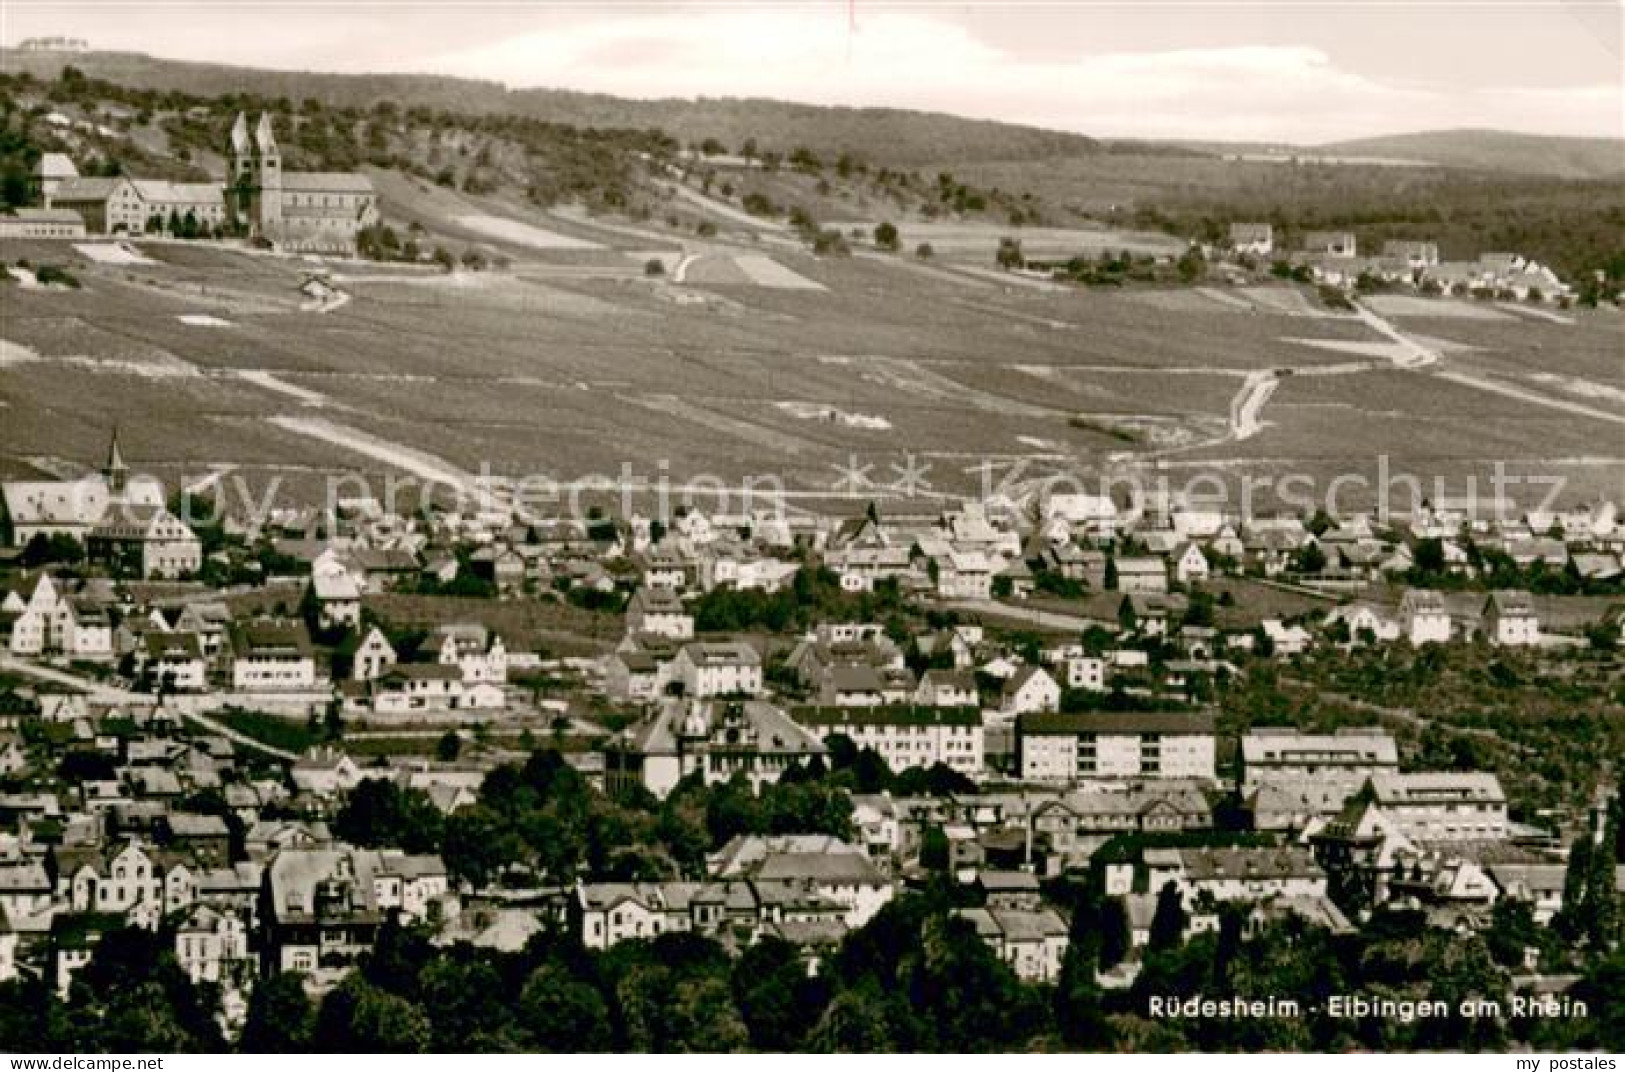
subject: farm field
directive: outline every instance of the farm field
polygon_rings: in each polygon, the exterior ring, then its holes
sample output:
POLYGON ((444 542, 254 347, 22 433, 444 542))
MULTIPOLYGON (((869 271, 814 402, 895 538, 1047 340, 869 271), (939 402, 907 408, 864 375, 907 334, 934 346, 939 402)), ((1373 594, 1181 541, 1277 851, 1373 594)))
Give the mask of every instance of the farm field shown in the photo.
MULTIPOLYGON (((1123 469, 1181 482, 1201 473, 1229 486, 1254 473, 1302 472, 1322 481, 1388 454, 1395 468, 1459 485, 1501 459, 1511 472, 1562 472, 1576 500, 1620 490, 1625 467, 1625 325, 1617 315, 1577 310, 1568 325, 1491 309, 1474 318, 1423 300, 1389 306, 1388 325, 1431 356, 1411 367, 1396 368, 1392 338, 1289 287, 1047 292, 881 256, 819 259, 793 248, 717 241, 695 245, 685 278, 642 276, 643 236, 614 237, 608 224, 595 236, 561 230, 572 242, 618 242, 595 251, 514 247, 507 270, 442 274, 351 262, 320 263, 201 244, 134 241, 139 260, 90 258, 66 243, 0 242, 0 258, 69 266, 81 290, 0 285, 0 473, 71 473, 96 464, 115 423, 131 462, 169 481, 193 484, 223 470, 255 490, 275 478, 281 496, 315 496, 330 475, 545 478, 566 483, 630 472, 638 484, 774 480, 807 509, 897 497, 897 474, 911 455, 929 469, 901 488, 926 504, 982 487, 981 466, 1023 467, 1023 480, 1062 470, 1091 476, 1123 469), (325 271, 347 300, 322 312, 299 287, 312 271, 325 271), (634 271, 605 276, 602 262, 619 256, 634 271)), ((558 217, 538 214, 536 228, 552 232, 558 217)))

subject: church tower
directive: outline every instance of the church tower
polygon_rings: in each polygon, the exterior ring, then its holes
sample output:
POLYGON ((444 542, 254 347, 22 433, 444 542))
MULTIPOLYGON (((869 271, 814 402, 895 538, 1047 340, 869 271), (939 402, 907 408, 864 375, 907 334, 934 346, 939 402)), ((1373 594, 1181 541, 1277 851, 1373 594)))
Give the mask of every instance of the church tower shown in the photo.
POLYGON ((227 184, 227 207, 233 219, 251 233, 258 231, 258 182, 253 149, 245 113, 239 112, 232 127, 229 159, 230 165, 227 184))
POLYGON ((127 486, 128 467, 123 460, 118 438, 117 426, 115 425, 112 432, 108 455, 103 474, 110 493, 115 497, 123 494, 127 486))
POLYGON ((270 113, 262 113, 254 133, 254 151, 257 168, 258 201, 257 222, 262 236, 275 240, 280 237, 282 230, 282 173, 279 148, 276 143, 270 113))

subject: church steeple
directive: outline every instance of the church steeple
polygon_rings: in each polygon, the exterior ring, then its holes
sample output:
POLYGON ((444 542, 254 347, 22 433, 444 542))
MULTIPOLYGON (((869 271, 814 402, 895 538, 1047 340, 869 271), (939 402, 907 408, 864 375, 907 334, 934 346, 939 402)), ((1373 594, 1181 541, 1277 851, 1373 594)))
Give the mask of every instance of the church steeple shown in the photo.
POLYGON ((245 156, 251 154, 252 150, 247 123, 246 113, 238 111, 231 133, 231 143, 234 154, 238 156, 245 156))
POLYGON ((256 149, 261 157, 274 157, 279 153, 275 138, 271 114, 263 111, 255 128, 254 139, 256 149))
POLYGON ((124 492, 128 471, 128 467, 123 459, 119 443, 117 426, 115 424, 112 433, 107 460, 103 473, 110 491, 116 494, 124 492))

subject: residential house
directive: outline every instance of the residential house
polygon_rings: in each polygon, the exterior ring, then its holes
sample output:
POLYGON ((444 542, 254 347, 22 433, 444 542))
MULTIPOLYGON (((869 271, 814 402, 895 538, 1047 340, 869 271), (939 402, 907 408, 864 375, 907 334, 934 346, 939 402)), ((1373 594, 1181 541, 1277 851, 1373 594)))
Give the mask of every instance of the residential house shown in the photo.
POLYGON ((1303 236, 1302 250, 1307 254, 1344 258, 1351 258, 1357 256, 1357 244, 1356 237, 1352 232, 1340 231, 1310 231, 1303 236))
POLYGON ((1529 593, 1521 591, 1495 591, 1488 597, 1483 610, 1484 630, 1491 643, 1500 646, 1533 646, 1541 643, 1541 626, 1529 593))
POLYGON ((1239 255, 1259 257, 1270 257, 1274 251, 1273 228, 1269 223, 1243 222, 1232 222, 1229 226, 1229 243, 1232 250, 1239 255))
POLYGON ((721 696, 760 695, 764 689, 762 660, 756 649, 746 641, 697 641, 682 645, 672 664, 671 680, 681 683, 683 696, 693 699, 704 699, 721 696))
POLYGON ((1530 904, 1535 924, 1547 926, 1562 908, 1566 882, 1566 865, 1559 863, 1492 863, 1485 868, 1502 897, 1530 904))
POLYGON ((1038 712, 1053 712, 1060 708, 1061 688, 1052 675, 1041 667, 1024 665, 1007 679, 1002 690, 1000 709, 1008 717, 1038 712))
POLYGON ((478 623, 459 623, 439 626, 431 632, 421 649, 441 665, 458 668, 463 683, 470 685, 481 684, 500 686, 506 683, 508 668, 508 653, 502 638, 478 623))
POLYGON ((254 965, 249 949, 249 933, 245 921, 235 914, 200 903, 188 907, 175 926, 174 950, 178 964, 194 984, 231 982, 235 977, 251 975, 254 965))
POLYGON ((946 599, 987 600, 992 596, 993 565, 984 552, 949 549, 946 553, 931 560, 936 570, 936 590, 938 595, 946 599))
POLYGON ((1062 961, 1068 946, 1069 928, 1059 914, 1048 908, 1022 909, 991 907, 956 909, 954 915, 969 922, 983 941, 1010 967, 1017 977, 1028 983, 1053 983, 1059 979, 1062 961))
POLYGON ((1445 643, 1449 641, 1453 630, 1451 617, 1442 595, 1436 591, 1421 589, 1407 589, 1401 601, 1399 615, 1403 635, 1412 644, 1418 646, 1427 643, 1445 643))
POLYGON ((821 835, 738 835, 707 859, 708 872, 714 879, 746 879, 756 887, 778 886, 809 891, 845 907, 845 922, 849 928, 860 928, 893 898, 893 884, 877 869, 865 849, 833 837, 821 835))
MULTIPOLYGON (((1175 548, 1171 558, 1175 580, 1181 584, 1188 585, 1207 581, 1210 576, 1210 563, 1198 544, 1186 541, 1175 548)), ((1119 573, 1119 583, 1121 587, 1121 567, 1119 573)))
POLYGON ((266 619, 246 623, 232 629, 232 681, 234 690, 240 693, 308 692, 316 688, 316 663, 310 639, 302 622, 266 619))
POLYGON ((776 781, 785 770, 826 752, 823 742, 774 705, 758 700, 701 700, 693 698, 668 698, 655 712, 615 735, 605 745, 605 786, 612 790, 638 784, 663 799, 683 777, 699 773, 707 784, 722 783, 741 773, 754 785, 776 781))
POLYGON ((915 703, 922 706, 951 708, 958 707, 974 707, 978 704, 979 696, 974 674, 961 670, 928 669, 921 676, 915 695, 915 703))
POLYGON ((189 633, 164 633, 148 632, 143 636, 144 646, 137 654, 138 675, 155 689, 170 692, 201 692, 207 688, 207 667, 197 635, 189 633))
POLYGON ((605 691, 611 697, 618 700, 649 701, 661 695, 666 687, 674 652, 634 642, 622 646, 608 656, 605 662, 605 691))
POLYGON ((311 591, 318 607, 318 623, 322 629, 358 628, 361 622, 362 586, 346 567, 335 562, 326 568, 317 568, 311 578, 311 591))
POLYGON ((398 654, 378 626, 372 626, 353 654, 351 677, 354 682, 369 682, 377 680, 398 663, 398 654))
POLYGON ((1116 559, 1117 590, 1130 595, 1139 594, 1152 595, 1165 594, 1169 588, 1166 562, 1159 556, 1123 556, 1116 559))
POLYGON ((651 634, 677 639, 693 638, 694 632, 694 620, 675 591, 669 588, 646 588, 636 591, 628 602, 626 613, 626 627, 629 634, 651 634))
POLYGON ((1417 269, 1435 267, 1440 263, 1439 249, 1436 243, 1427 241, 1403 240, 1385 240, 1382 247, 1382 258, 1401 262, 1409 269, 1417 269))
POLYGON ((1399 619, 1373 604, 1364 602, 1355 602, 1335 608, 1327 614, 1325 621, 1329 628, 1341 622, 1347 630, 1350 644, 1363 643, 1384 643, 1396 641, 1400 637, 1402 624, 1399 619))

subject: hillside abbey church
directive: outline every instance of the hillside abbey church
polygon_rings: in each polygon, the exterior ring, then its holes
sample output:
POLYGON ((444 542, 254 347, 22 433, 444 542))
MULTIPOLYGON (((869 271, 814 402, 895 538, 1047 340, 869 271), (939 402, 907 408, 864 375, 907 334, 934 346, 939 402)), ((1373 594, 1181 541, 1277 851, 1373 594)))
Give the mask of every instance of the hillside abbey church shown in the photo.
POLYGON ((378 221, 377 195, 368 177, 354 172, 285 172, 269 114, 261 115, 251 134, 247 115, 239 112, 231 132, 226 183, 186 183, 125 177, 81 176, 71 160, 62 153, 46 153, 39 163, 35 180, 46 209, 71 210, 83 220, 85 233, 136 236, 185 228, 185 235, 237 231, 293 252, 354 253, 359 232, 378 221))
POLYGON ((250 135, 247 115, 238 113, 231 134, 230 171, 226 191, 228 218, 246 228, 248 234, 295 250, 353 250, 358 232, 377 222, 377 197, 371 182, 365 175, 345 172, 284 172, 269 113, 262 114, 250 135))

